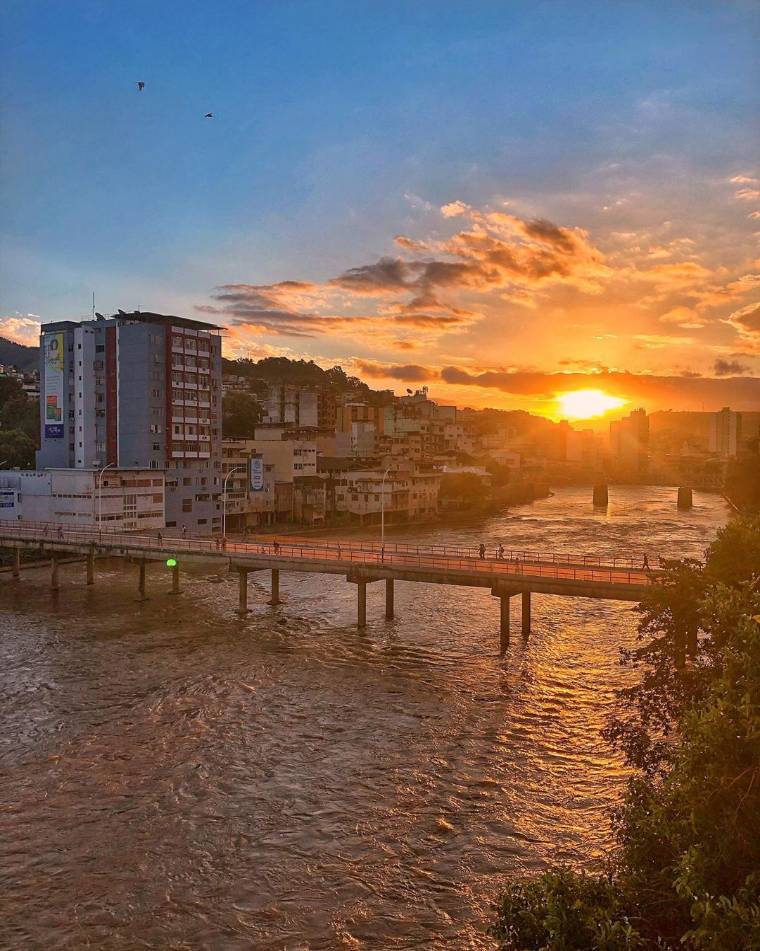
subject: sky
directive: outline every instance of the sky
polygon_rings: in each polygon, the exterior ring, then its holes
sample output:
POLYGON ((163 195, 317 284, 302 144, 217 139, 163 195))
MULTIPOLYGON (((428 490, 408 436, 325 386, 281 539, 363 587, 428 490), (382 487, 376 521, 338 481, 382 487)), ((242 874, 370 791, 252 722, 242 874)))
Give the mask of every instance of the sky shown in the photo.
POLYGON ((110 0, 4 0, 0 13, 0 335, 34 344, 40 321, 87 318, 93 301, 103 314, 138 308, 208 320, 224 327, 227 356, 301 356, 327 366, 339 363, 377 388, 428 386, 435 399, 460 405, 523 408, 557 417, 557 393, 591 388, 619 398, 620 409, 760 409, 760 130, 758 126, 760 3, 623 0, 349 2, 110 0))

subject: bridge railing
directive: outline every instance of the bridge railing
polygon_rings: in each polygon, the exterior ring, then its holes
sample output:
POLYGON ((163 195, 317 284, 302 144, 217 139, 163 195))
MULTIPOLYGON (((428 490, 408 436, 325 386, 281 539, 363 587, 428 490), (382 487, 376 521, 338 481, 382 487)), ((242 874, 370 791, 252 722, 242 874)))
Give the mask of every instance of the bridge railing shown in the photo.
POLYGON ((107 546, 157 554, 174 553, 232 555, 293 560, 295 569, 299 562, 314 561, 351 568, 414 568, 432 571, 455 571, 501 578, 547 578, 621 584, 646 584, 652 579, 648 572, 628 566, 600 566, 534 559, 531 553, 510 558, 481 558, 475 549, 447 549, 443 547, 386 546, 317 540, 298 540, 288 537, 245 542, 224 542, 220 537, 144 534, 102 530, 92 527, 70 528, 52 523, 23 522, 0 525, 0 537, 4 536, 38 542, 59 542, 65 544, 89 546, 107 546))
MULTIPOLYGON (((498 555, 498 546, 491 544, 486 548, 486 558, 500 560, 563 565, 573 565, 638 569, 642 568, 645 555, 629 555, 544 552, 539 550, 503 548, 502 554, 498 555)), ((378 552, 384 549, 386 553, 410 553, 415 554, 422 551, 437 555, 465 558, 479 558, 479 546, 433 545, 411 545, 395 542, 382 542, 373 540, 350 540, 351 547, 363 551, 378 552)), ((295 536, 254 536, 250 539, 263 544, 273 537, 281 544, 290 544, 297 543, 304 546, 315 544, 312 540, 295 536)), ((320 539, 318 543, 321 547, 335 549, 346 546, 347 542, 341 542, 329 539, 320 539)), ((654 555, 651 560, 654 565, 659 559, 654 555)))

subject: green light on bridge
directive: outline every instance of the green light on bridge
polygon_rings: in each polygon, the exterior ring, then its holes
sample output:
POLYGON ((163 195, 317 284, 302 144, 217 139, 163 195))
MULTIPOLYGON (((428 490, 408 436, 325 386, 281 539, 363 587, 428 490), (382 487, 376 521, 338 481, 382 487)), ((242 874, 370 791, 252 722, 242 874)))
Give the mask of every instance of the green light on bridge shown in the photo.
POLYGON ((176 567, 178 563, 176 559, 172 557, 171 557, 166 560, 166 566, 170 568, 174 568, 176 567))

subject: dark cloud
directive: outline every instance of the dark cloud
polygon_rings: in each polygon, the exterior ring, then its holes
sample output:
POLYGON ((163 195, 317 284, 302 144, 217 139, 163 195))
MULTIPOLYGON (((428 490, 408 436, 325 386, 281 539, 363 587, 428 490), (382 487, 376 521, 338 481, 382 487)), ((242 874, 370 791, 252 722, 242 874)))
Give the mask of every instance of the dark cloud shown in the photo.
POLYGON ((598 389, 631 401, 655 401, 662 407, 685 408, 704 403, 707 409, 717 409, 725 405, 751 409, 760 409, 760 377, 719 379, 703 377, 661 376, 623 372, 579 373, 506 372, 496 371, 473 372, 453 365, 441 369, 440 377, 445 383, 490 388, 514 395, 531 396, 549 398, 556 393, 579 389, 598 389))
POLYGON ((357 360, 356 365, 360 373, 367 377, 379 379, 388 378, 406 382, 424 382, 437 379, 438 374, 434 371, 422 366, 413 364, 403 365, 382 364, 371 361, 357 360))
POLYGON ((399 258, 383 257, 375 263, 349 269, 328 283, 357 293, 374 294, 384 291, 405 291, 414 286, 412 269, 408 263, 399 258))
POLYGON ((716 376, 732 376, 745 374, 750 372, 750 367, 737 361, 733 360, 716 359, 714 365, 714 372, 716 376))
POLYGON ((396 242, 409 254, 408 258, 385 256, 374 262, 353 267, 322 284, 290 280, 269 284, 234 283, 218 287, 213 294, 215 306, 201 305, 198 310, 272 334, 307 336, 345 331, 361 321, 376 332, 394 324, 443 333, 475 322, 481 315, 441 298, 440 294, 479 293, 505 288, 523 295, 547 282, 564 282, 585 290, 598 291, 598 280, 607 273, 600 252, 590 244, 584 232, 562 227, 544 219, 525 220, 499 212, 477 212, 458 202, 455 212, 466 215, 475 225, 471 230, 462 230, 445 241, 419 242, 399 236, 396 242), (346 304, 345 293, 360 298, 381 298, 375 313, 353 316, 350 302, 346 304))

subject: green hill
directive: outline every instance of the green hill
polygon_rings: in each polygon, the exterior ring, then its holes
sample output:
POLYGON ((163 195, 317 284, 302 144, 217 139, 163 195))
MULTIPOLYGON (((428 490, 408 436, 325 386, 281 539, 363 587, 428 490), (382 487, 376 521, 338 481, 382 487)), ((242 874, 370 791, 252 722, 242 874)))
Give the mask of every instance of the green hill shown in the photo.
POLYGON ((29 371, 37 369, 39 364, 39 348, 22 345, 3 337, 0 337, 0 364, 15 366, 24 371, 29 371))

